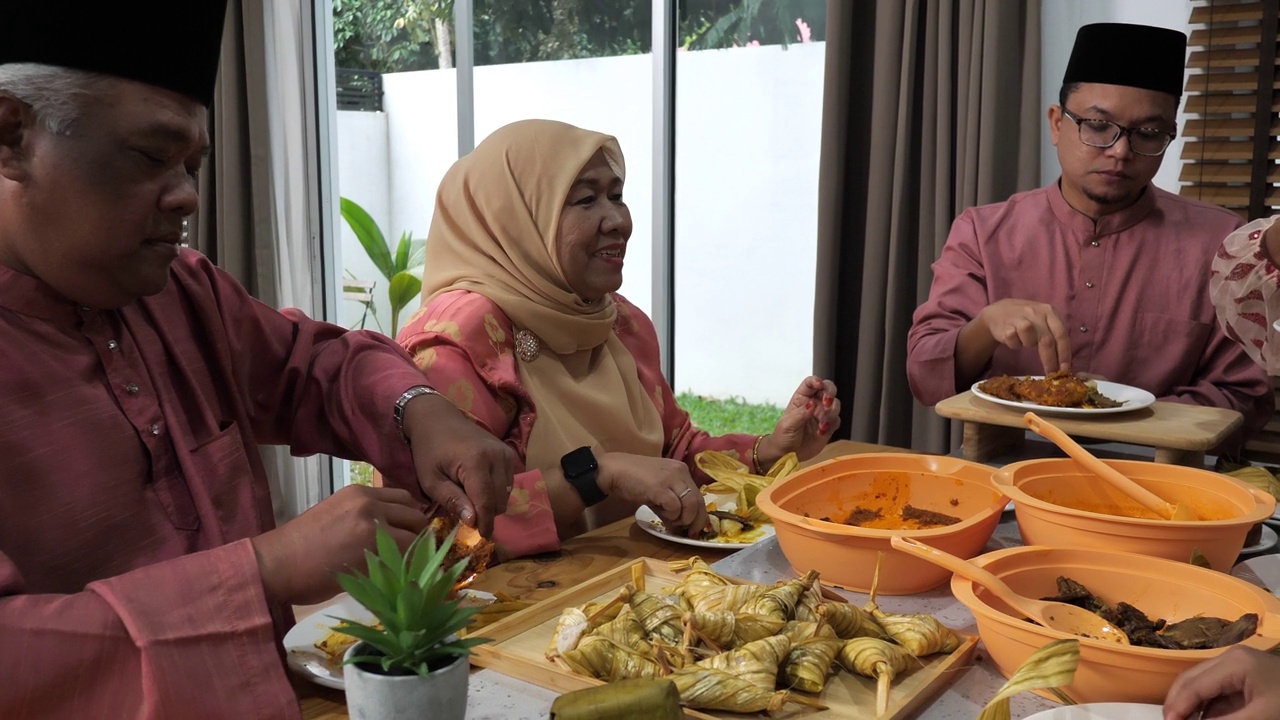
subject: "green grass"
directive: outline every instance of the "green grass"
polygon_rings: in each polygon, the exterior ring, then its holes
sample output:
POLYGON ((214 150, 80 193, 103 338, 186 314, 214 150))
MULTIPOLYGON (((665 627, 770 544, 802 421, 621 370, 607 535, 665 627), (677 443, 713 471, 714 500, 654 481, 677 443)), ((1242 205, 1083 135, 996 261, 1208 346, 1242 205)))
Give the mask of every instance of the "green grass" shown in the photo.
POLYGON ((713 435, 721 435, 731 433, 766 434, 772 432, 781 413, 781 408, 770 404, 750 404, 739 398, 720 399, 702 396, 686 391, 677 395, 677 401, 681 408, 689 412, 695 424, 713 435))

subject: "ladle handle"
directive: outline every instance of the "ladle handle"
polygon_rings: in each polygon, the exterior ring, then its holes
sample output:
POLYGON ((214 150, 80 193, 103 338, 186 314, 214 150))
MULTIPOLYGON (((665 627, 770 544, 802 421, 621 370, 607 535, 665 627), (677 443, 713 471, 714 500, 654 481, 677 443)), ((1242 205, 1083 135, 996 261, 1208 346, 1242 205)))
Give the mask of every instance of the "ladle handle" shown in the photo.
POLYGON ((1029 429, 1054 443, 1078 463, 1163 518, 1170 519, 1174 512, 1174 506, 1142 487, 1089 452, 1055 425, 1042 419, 1033 412, 1027 412, 1024 416, 1024 421, 1029 429))
POLYGON ((1263 616, 1255 634, 1273 640, 1280 640, 1280 614, 1267 612, 1263 616))
POLYGON ((1030 617, 1039 617, 1039 612, 1028 607, 1028 599, 1016 593, 1001 579, 989 571, 970 562, 911 538, 896 535, 891 537, 890 542, 892 547, 937 565, 974 582, 992 593, 1001 600, 1030 617))

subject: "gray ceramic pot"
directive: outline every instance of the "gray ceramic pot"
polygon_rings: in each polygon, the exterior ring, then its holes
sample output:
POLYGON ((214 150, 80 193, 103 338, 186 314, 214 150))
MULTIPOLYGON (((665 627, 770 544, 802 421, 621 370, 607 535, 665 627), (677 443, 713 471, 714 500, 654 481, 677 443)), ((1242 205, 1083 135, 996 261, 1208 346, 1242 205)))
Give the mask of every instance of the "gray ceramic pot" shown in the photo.
MULTIPOLYGON (((469 674, 469 660, 460 656, 452 664, 426 675, 392 676, 366 671, 355 665, 345 665, 344 670, 344 682, 349 715, 354 720, 420 720, 429 716, 434 720, 464 720, 466 712, 469 674)), ((369 648, 361 641, 347 651, 347 657, 369 653, 369 648)))

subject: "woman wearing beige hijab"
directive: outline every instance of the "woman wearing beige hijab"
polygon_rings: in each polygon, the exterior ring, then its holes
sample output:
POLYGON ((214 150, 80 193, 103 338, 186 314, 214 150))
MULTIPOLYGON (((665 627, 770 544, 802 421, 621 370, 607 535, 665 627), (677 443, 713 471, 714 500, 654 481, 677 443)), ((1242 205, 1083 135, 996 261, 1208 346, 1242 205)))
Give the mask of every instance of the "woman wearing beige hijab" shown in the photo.
POLYGON ((840 423, 834 384, 813 376, 803 381, 771 434, 710 436, 693 425, 660 372, 658 338, 648 317, 618 294, 632 222, 621 192, 626 168, 616 139, 554 121, 528 120, 500 128, 450 169, 441 182, 426 247, 422 306, 398 336, 432 386, 517 451, 524 464, 510 492, 506 513, 495 521, 495 539, 507 557, 558 549, 560 540, 648 505, 670 527, 695 537, 708 526, 706 510, 697 486, 709 481, 692 462, 703 449, 732 453, 760 472, 789 451, 807 459, 821 450, 840 423))

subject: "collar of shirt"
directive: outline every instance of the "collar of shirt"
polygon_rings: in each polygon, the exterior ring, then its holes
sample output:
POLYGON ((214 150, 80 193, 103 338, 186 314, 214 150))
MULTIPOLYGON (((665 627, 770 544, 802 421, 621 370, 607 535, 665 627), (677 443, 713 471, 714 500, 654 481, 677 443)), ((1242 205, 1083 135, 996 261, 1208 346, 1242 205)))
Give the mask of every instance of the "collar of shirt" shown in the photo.
POLYGON ((1138 200, 1128 207, 1103 216, 1096 221, 1072 207, 1066 200, 1061 191, 1061 178, 1048 193, 1049 203, 1056 218, 1073 232, 1089 236, 1100 236, 1124 231, 1144 220, 1156 207, 1156 194, 1149 183, 1138 200))
POLYGON ((20 273, 0 264, 0 307, 25 315, 74 327, 79 321, 81 309, 73 302, 65 298, 39 279, 20 273))

